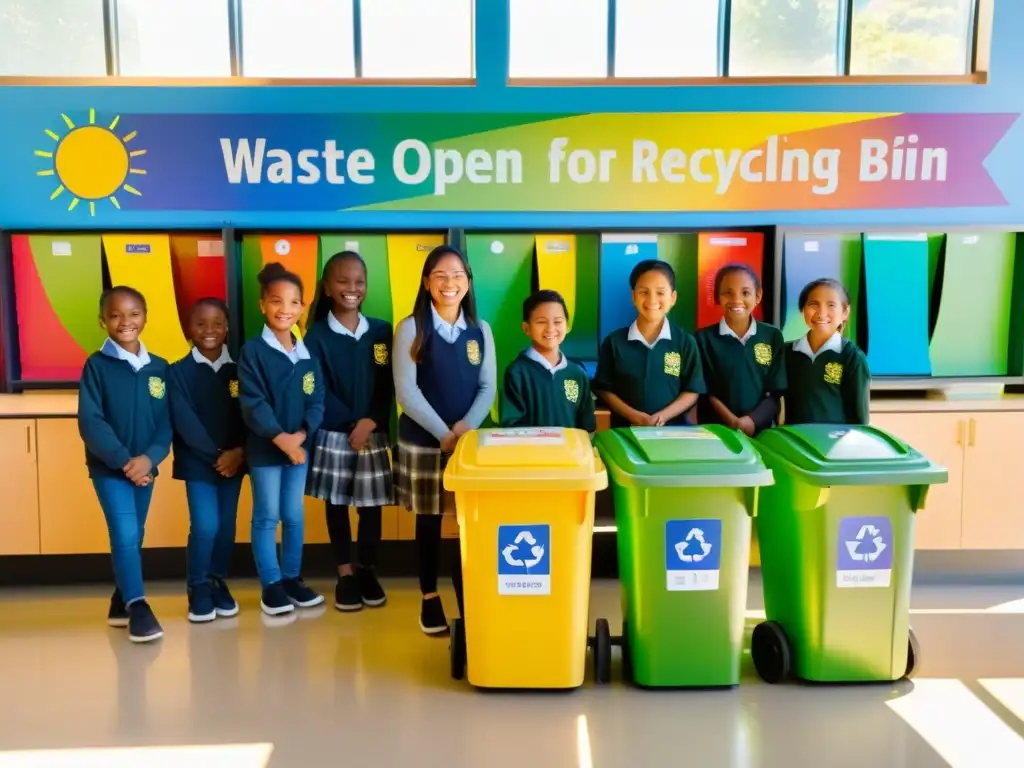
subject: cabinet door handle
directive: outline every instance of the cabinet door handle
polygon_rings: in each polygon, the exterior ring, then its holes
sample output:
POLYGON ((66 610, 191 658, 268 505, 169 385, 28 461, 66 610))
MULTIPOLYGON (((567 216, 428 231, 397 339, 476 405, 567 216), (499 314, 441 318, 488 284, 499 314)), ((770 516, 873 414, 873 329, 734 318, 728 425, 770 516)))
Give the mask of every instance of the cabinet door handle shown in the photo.
POLYGON ((957 425, 955 442, 958 447, 962 447, 964 443, 964 420, 958 418, 957 425))
POLYGON ((976 421, 973 417, 969 419, 968 440, 968 447, 975 447, 976 429, 976 421))
POLYGON ((26 444, 27 452, 30 456, 32 453, 32 429, 31 425, 26 427, 26 444))

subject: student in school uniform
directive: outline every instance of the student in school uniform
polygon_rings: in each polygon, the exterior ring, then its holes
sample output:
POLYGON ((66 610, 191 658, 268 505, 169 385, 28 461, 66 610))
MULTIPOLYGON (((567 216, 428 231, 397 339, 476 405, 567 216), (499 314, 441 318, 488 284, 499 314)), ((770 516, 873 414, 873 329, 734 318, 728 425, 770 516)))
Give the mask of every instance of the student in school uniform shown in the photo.
POLYGON ((187 547, 188 619, 193 622, 207 622, 219 617, 234 617, 240 610, 225 581, 235 545, 237 509, 244 472, 244 450, 245 430, 240 408, 237 367, 227 350, 228 312, 225 303, 218 298, 201 298, 193 307, 189 315, 188 328, 193 346, 191 352, 170 367, 169 392, 174 438, 173 477, 185 482, 190 525, 187 547))
POLYGON ((576 428, 591 432, 596 430, 595 405, 587 373, 577 364, 565 357, 559 348, 565 337, 568 320, 568 311, 563 297, 553 290, 540 290, 523 301, 523 330, 532 344, 508 366, 505 372, 500 411, 502 427, 555 427, 576 428))
POLYGON ((597 394, 611 409, 611 427, 682 425, 688 423, 687 415, 705 389, 699 353, 693 336, 671 322, 666 316, 677 300, 674 271, 668 263, 658 260, 644 260, 635 266, 628 278, 638 316, 630 326, 611 332, 602 343, 593 387, 597 394))
MULTIPOLYGON (((393 365, 397 401, 402 410, 394 467, 397 504, 416 514, 416 533, 422 597, 419 628, 428 635, 440 635, 448 631, 448 622, 437 588, 443 510, 451 494, 443 490, 443 472, 460 436, 479 427, 490 411, 496 393, 496 370, 494 341, 489 325, 477 316, 471 269, 461 251, 445 244, 434 249, 425 260, 412 315, 399 322, 395 334, 393 365)), ((457 546, 453 580, 461 613, 461 561, 457 546)))
POLYGON ((784 422, 791 425, 809 423, 859 425, 869 425, 870 372, 866 357, 856 344, 842 336, 842 332, 849 317, 850 301, 846 288, 838 280, 823 278, 810 282, 800 293, 798 304, 809 330, 805 336, 786 344, 785 353, 787 377, 787 387, 784 397, 784 422))
POLYGON ((295 606, 306 608, 321 604, 325 598, 306 585, 300 576, 304 541, 304 493, 308 465, 307 454, 311 439, 322 422, 324 410, 324 391, 320 367, 292 331, 303 312, 303 287, 301 279, 278 263, 267 264, 258 276, 261 288, 260 307, 266 323, 261 335, 247 342, 241 350, 239 365, 240 401, 243 418, 248 429, 245 450, 252 485, 253 505, 251 536, 253 553, 262 588, 261 608, 269 617, 292 612, 295 606), (280 563, 277 554, 276 532, 279 522, 282 528, 280 563))
POLYGON ((357 252, 343 251, 330 257, 325 264, 312 313, 313 320, 304 341, 312 357, 319 362, 324 377, 325 412, 322 424, 315 436, 306 490, 307 495, 324 500, 327 525, 338 575, 335 591, 335 608, 347 612, 383 605, 387 597, 374 571, 376 551, 381 538, 382 506, 395 504, 389 450, 389 428, 394 392, 391 358, 392 328, 389 322, 364 316, 360 310, 367 291, 367 266, 357 252), (352 563, 352 536, 348 507, 356 507, 359 517, 355 568, 352 563))
POLYGON ((110 602, 108 625, 128 628, 129 639, 139 644, 162 638, 163 631, 147 601, 143 583, 141 553, 147 517, 159 464, 168 456, 172 437, 171 423, 166 393, 169 364, 162 358, 149 354, 139 338, 146 324, 147 305, 142 293, 128 286, 116 286, 104 291, 100 299, 100 323, 109 333, 100 350, 88 356, 81 378, 78 405, 78 427, 85 446, 86 465, 108 527, 116 588, 110 602))
POLYGON ((724 425, 752 436, 774 425, 779 416, 779 400, 786 387, 784 341, 780 330, 770 324, 757 321, 752 314, 763 295, 761 280, 750 266, 743 264, 728 264, 717 272, 714 285, 715 297, 723 312, 720 322, 697 331, 696 339, 708 392, 698 400, 698 422, 724 425))

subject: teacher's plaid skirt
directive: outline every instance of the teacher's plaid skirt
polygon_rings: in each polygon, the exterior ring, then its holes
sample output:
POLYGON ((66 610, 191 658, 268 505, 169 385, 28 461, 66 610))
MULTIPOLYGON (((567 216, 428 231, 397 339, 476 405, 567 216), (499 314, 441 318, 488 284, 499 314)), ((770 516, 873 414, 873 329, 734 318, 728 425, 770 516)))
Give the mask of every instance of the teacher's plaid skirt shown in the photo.
POLYGON ((454 493, 443 490, 443 476, 445 468, 451 456, 443 453, 436 447, 422 446, 400 440, 395 448, 394 463, 395 491, 398 506, 417 514, 438 515, 454 508, 454 493))
POLYGON ((316 434, 307 478, 306 495, 340 506, 368 507, 394 505, 394 492, 388 440, 386 435, 375 432, 371 434, 362 450, 357 452, 349 444, 347 433, 336 432, 320 429, 316 434))

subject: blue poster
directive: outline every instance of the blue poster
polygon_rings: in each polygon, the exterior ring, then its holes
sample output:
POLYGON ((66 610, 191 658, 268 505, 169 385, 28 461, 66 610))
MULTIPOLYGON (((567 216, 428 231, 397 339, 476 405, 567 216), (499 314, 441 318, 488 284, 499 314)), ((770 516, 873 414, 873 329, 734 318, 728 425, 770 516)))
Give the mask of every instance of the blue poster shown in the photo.
POLYGON ((528 525, 502 525, 498 527, 498 594, 503 595, 551 595, 550 525, 544 524, 528 525))
POLYGON ((878 516, 845 517, 839 522, 836 587, 842 588, 890 587, 894 545, 892 525, 890 518, 878 516))
POLYGON ((718 519, 690 519, 686 520, 671 520, 666 522, 666 587, 668 591, 713 591, 718 589, 721 563, 722 533, 722 521, 718 519))

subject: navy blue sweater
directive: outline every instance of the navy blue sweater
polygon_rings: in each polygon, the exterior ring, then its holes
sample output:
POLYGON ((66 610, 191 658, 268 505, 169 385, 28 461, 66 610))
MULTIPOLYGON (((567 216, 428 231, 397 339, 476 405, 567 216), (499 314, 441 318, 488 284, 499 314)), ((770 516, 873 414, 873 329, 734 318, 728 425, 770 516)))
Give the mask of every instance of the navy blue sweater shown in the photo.
POLYGON ((80 383, 78 406, 79 431, 85 445, 86 462, 90 478, 125 477, 122 467, 133 457, 146 455, 153 464, 152 476, 158 476, 157 466, 168 456, 172 437, 170 414, 167 395, 168 362, 151 354, 149 363, 136 372, 128 362, 99 352, 93 352, 85 364, 80 383))
POLYGON ((325 413, 321 427, 326 430, 348 433, 361 418, 371 418, 376 424, 376 431, 388 434, 394 391, 391 357, 393 331, 390 323, 366 317, 369 328, 360 339, 332 331, 326 318, 309 328, 303 340, 312 357, 318 361, 325 377, 325 413))
POLYGON ((301 359, 294 364, 285 353, 273 348, 257 336, 243 345, 238 366, 242 415, 248 430, 246 445, 247 462, 251 466, 290 465, 290 458, 271 441, 281 433, 294 433, 303 429, 307 432, 307 451, 324 415, 324 390, 322 373, 316 359, 301 359))
POLYGON ((226 362, 216 371, 209 365, 196 361, 191 353, 170 366, 169 389, 171 415, 174 432, 173 476, 179 480, 215 483, 225 478, 213 467, 221 452, 243 446, 245 439, 245 431, 239 403, 239 387, 236 363, 226 362))

